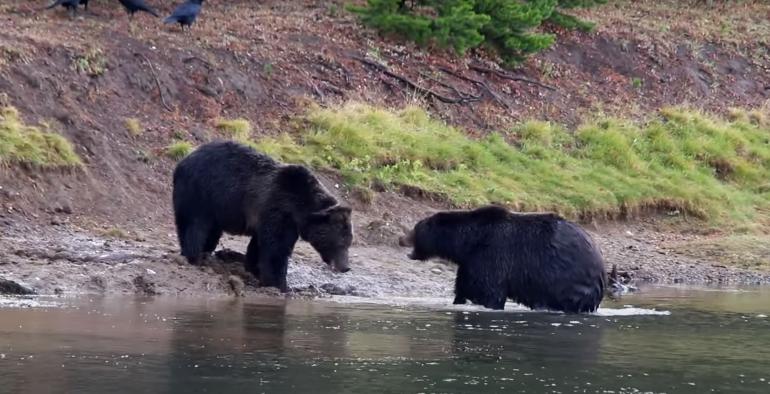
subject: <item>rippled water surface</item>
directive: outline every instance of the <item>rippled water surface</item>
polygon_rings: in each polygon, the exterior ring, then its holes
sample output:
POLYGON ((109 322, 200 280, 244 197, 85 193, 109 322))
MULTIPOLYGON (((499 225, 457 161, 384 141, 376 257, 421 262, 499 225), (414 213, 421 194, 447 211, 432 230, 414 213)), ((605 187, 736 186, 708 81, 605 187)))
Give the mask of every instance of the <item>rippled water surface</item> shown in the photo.
POLYGON ((498 392, 566 393, 652 392, 657 393, 770 393, 770 289, 722 291, 650 287, 617 303, 606 302, 597 315, 581 316, 526 311, 509 305, 505 312, 492 312, 469 306, 454 308, 444 300, 373 300, 341 298, 336 302, 314 301, 162 299, 144 300, 125 298, 28 300, 6 299, 0 302, 0 393, 247 393, 475 393, 498 392))

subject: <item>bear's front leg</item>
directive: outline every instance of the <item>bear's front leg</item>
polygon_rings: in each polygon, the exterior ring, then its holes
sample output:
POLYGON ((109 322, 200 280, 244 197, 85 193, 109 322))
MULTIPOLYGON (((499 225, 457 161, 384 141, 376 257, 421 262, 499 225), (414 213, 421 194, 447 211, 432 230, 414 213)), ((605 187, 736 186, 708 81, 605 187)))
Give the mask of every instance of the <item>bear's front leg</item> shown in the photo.
POLYGON ((483 306, 489 309, 498 310, 503 310, 506 301, 506 297, 492 296, 486 302, 482 303, 483 306))
POLYGON ((455 298, 452 304, 459 305, 466 304, 467 298, 463 285, 465 275, 462 270, 463 269, 459 269, 456 277, 455 286, 455 298))
POLYGON ((507 297, 507 288, 505 283, 500 276, 496 275, 494 269, 487 265, 472 265, 474 271, 461 264, 458 270, 458 282, 456 286, 463 290, 460 294, 467 298, 473 303, 494 310, 503 310, 507 297))
POLYGON ((284 222, 274 224, 266 223, 261 226, 258 234, 259 254, 258 265, 260 286, 276 287, 282 292, 287 292, 288 290, 286 279, 288 267, 288 261, 298 237, 296 229, 291 224, 284 222))

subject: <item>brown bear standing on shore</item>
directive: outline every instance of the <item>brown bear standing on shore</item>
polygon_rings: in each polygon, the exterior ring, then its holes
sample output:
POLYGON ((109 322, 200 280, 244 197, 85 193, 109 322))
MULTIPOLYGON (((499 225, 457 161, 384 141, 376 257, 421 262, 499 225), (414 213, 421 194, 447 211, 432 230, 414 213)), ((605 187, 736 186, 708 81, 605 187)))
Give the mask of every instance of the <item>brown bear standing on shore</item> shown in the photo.
POLYGON ((177 165, 173 177, 173 202, 176 225, 182 254, 193 265, 214 251, 223 233, 252 236, 246 254, 246 268, 258 277, 261 285, 277 287, 283 292, 287 291, 286 277, 289 257, 298 238, 308 241, 321 256, 324 261, 338 271, 345 272, 349 270, 348 251, 352 241, 351 209, 339 203, 306 167, 281 164, 249 147, 233 142, 214 142, 201 146, 177 165))
POLYGON ((492 309, 502 309, 509 298, 532 309, 549 309, 571 313, 594 312, 604 296, 606 277, 601 253, 588 234, 578 226, 554 214, 517 214, 500 207, 489 206, 470 211, 451 211, 441 212, 420 221, 411 232, 400 239, 401 246, 413 246, 410 259, 423 260, 438 257, 455 262, 459 265, 455 287, 455 304, 463 304, 468 300, 492 309))

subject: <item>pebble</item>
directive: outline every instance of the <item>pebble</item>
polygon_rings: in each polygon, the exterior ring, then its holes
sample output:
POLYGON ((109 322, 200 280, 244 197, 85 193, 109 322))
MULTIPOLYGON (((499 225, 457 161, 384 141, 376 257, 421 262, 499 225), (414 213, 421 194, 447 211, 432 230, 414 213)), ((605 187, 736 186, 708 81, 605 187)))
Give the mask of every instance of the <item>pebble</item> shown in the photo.
POLYGON ((241 278, 235 275, 230 275, 228 278, 228 284, 236 297, 242 297, 244 294, 245 284, 241 278))

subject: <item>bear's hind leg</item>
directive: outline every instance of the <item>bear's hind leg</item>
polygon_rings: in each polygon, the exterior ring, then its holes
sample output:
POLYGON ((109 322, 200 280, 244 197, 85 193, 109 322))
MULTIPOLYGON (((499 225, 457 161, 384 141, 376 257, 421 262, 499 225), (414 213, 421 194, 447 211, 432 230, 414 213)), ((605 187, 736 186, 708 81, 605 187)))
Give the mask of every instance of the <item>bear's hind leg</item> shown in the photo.
POLYGON ((211 226, 207 221, 198 219, 187 223, 182 228, 179 235, 180 239, 181 253, 191 264, 196 265, 200 263, 205 247, 207 237, 211 226))
POLYGON ((490 309, 497 310, 503 310, 505 305, 506 299, 503 295, 503 297, 499 297, 495 296, 496 297, 492 297, 483 303, 483 306, 490 309))
POLYGON ((260 278, 259 271, 259 257, 260 259, 258 236, 254 235, 251 239, 249 243, 247 248, 245 268, 248 272, 252 273, 255 277, 260 278))
POLYGON ((223 232, 222 229, 215 226, 211 226, 211 228, 208 232, 205 242, 204 248, 203 250, 206 254, 210 254, 215 251, 223 232))

